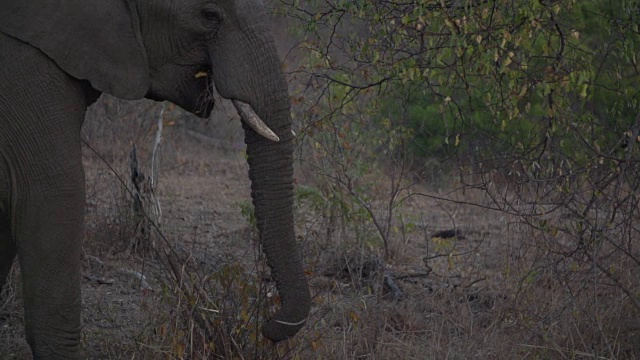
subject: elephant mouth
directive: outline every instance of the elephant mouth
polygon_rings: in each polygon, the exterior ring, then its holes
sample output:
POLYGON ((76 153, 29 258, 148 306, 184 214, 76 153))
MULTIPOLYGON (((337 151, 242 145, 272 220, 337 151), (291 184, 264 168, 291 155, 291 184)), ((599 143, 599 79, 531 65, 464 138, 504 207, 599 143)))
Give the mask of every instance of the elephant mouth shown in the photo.
MULTIPOLYGON (((243 121, 258 134, 267 139, 275 142, 279 142, 279 138, 261 119, 256 113, 251 105, 239 100, 231 99, 242 121, 243 121)), ((207 84, 212 83, 211 73, 208 71, 199 71, 193 76, 198 80, 204 79, 207 83, 207 84)), ((211 97, 208 89, 205 93, 205 98, 211 97)))
POLYGON ((204 118, 208 118, 214 106, 214 100, 212 86, 212 79, 208 71, 200 66, 195 72, 195 83, 199 93, 199 95, 195 103, 195 108, 191 111, 196 115, 204 118))

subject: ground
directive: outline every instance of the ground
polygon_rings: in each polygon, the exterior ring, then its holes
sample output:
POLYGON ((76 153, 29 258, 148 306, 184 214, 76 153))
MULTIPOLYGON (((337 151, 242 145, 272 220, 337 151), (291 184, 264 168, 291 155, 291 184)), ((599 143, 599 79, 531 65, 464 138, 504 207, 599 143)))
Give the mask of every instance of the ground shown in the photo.
MULTIPOLYGON (((87 194, 87 208, 83 268, 83 326, 82 345, 87 359, 216 358, 444 359, 573 358, 591 358, 591 354, 605 354, 609 358, 634 359, 640 347, 633 339, 639 330, 612 292, 594 302, 577 296, 553 281, 554 274, 541 267, 531 270, 528 258, 540 256, 520 225, 514 217, 467 203, 483 204, 481 192, 451 190, 457 185, 453 181, 437 189, 422 182, 412 186, 415 195, 399 206, 386 259, 378 238, 363 236, 373 228, 369 221, 332 219, 333 212, 304 201, 297 202, 297 228, 313 296, 313 309, 308 325, 292 340, 274 348, 256 333, 256 304, 262 300, 256 289, 268 279, 247 213, 250 195, 240 122, 222 101, 215 115, 207 121, 188 116, 179 110, 168 108, 160 151, 159 172, 156 194, 162 209, 160 228, 163 238, 142 223, 132 211, 132 198, 120 181, 129 187, 129 153, 133 144, 137 145, 141 172, 148 178, 156 120, 162 105, 148 101, 130 103, 105 96, 89 112, 83 135, 88 145, 83 147, 87 194), (176 269, 186 275, 180 284, 171 281, 164 250, 166 241, 189 264, 176 269), (594 321, 589 309, 607 303, 607 316, 594 321), (208 338, 198 335, 203 319, 208 319, 208 338), (440 201, 442 196, 458 201, 440 201)), ((0 302, 0 359, 30 359, 30 353, 24 338, 19 273, 16 268, 0 302)), ((296 179, 299 188, 318 186, 318 178, 298 168, 296 179)))

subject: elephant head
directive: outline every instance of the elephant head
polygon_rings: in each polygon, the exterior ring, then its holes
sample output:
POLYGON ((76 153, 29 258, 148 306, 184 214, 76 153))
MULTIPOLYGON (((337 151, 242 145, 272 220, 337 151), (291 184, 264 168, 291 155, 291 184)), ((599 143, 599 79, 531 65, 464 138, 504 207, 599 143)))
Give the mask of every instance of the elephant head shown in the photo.
POLYGON ((281 308, 263 327, 264 336, 274 341, 284 340, 294 335, 304 324, 310 308, 310 296, 294 234, 293 213, 293 154, 290 106, 287 87, 273 40, 267 25, 264 5, 259 0, 3 0, 0 4, 0 32, 36 47, 72 78, 89 83, 93 89, 126 99, 150 98, 156 100, 168 100, 201 117, 208 117, 213 107, 212 81, 221 96, 233 101, 242 118, 249 163, 252 195, 261 243, 281 297, 281 308))

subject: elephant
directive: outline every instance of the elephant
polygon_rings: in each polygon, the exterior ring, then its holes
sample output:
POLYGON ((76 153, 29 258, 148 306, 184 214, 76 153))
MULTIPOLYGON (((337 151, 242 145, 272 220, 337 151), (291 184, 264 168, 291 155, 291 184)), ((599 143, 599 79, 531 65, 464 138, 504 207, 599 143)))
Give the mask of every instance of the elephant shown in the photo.
POLYGON ((251 192, 261 245, 281 299, 280 307, 262 327, 262 334, 275 343, 292 337, 304 326, 310 310, 311 298, 295 234, 293 210, 293 138, 291 108, 287 85, 275 44, 267 23, 265 5, 258 0, 1 0, 0 5, 0 288, 4 283, 13 261, 17 255, 22 276, 26 339, 35 358, 80 358, 81 304, 81 249, 84 227, 85 191, 80 132, 86 109, 104 93, 128 100, 145 98, 172 102, 202 118, 208 118, 213 108, 213 85, 220 96, 233 102, 240 115, 245 137, 251 192))

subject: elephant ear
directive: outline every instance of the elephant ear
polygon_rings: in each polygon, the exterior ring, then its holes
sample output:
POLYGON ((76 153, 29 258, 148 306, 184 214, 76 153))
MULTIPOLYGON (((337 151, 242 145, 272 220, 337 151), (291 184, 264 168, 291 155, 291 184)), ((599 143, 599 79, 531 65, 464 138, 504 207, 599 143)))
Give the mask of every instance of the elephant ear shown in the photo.
POLYGON ((28 43, 39 49, 54 61, 66 72, 77 79, 88 80, 95 89, 125 99, 139 99, 145 96, 149 86, 149 75, 147 59, 139 28, 139 21, 130 0, 0 0, 0 31, 28 43))

